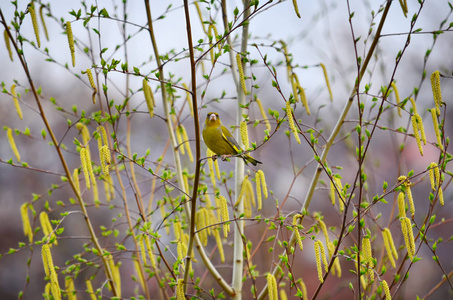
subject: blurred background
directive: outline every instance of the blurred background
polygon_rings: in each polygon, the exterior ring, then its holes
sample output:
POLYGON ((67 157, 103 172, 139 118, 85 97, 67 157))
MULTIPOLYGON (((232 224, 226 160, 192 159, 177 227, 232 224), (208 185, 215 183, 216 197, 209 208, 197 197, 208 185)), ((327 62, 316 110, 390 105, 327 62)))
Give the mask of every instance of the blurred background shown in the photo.
MULTIPOLYGON (((286 73, 285 61, 279 41, 284 41, 301 84, 305 91, 312 115, 308 116, 301 104, 296 104, 295 115, 301 121, 303 130, 317 129, 319 154, 352 91, 357 73, 356 56, 365 57, 380 19, 384 1, 350 1, 349 8, 354 15, 350 22, 347 1, 298 1, 301 18, 297 18, 291 1, 275 1, 250 19, 249 58, 259 62, 246 71, 255 77, 248 100, 258 96, 267 110, 272 109, 284 116, 284 99, 272 85, 272 80, 277 80, 287 100, 292 92, 286 73), (333 94, 331 102, 320 62, 326 66, 333 94), (277 78, 273 78, 263 62, 264 55, 277 71, 277 78), (352 32, 359 41, 354 49, 352 32)), ((441 79, 445 136, 451 136, 451 109, 453 57, 450 52, 453 39, 449 26, 453 19, 448 1, 426 1, 421 8, 417 0, 407 0, 409 11, 405 19, 398 1, 394 1, 382 31, 383 35, 361 86, 370 85, 369 93, 360 95, 365 107, 364 119, 374 121, 379 106, 373 107, 373 97, 382 96, 381 89, 395 79, 402 100, 419 90, 416 99, 418 112, 423 118, 428 142, 421 157, 414 138, 396 130, 401 127, 411 133, 410 102, 399 118, 393 93, 380 119, 365 161, 368 184, 364 197, 371 203, 373 196, 381 194, 384 180, 393 188, 398 182, 398 176, 413 170, 418 174, 426 170, 430 162, 440 159, 429 110, 434 105, 429 75, 436 70, 447 76, 441 79), (413 34, 396 69, 395 58, 405 46, 412 16, 419 13, 415 27, 422 30, 413 34), (432 35, 442 28, 443 34, 432 35)), ((155 79, 156 64, 148 32, 144 1, 35 1, 35 7, 43 4, 49 37, 47 42, 40 22, 41 48, 29 44, 36 43, 30 16, 26 14, 20 25, 20 35, 24 38, 23 51, 35 85, 40 88, 45 112, 59 142, 67 146, 63 152, 71 170, 81 165, 73 138, 81 139, 76 128, 68 125, 68 119, 75 125, 84 110, 88 116, 101 108, 91 102, 92 90, 83 71, 101 63, 100 51, 107 62, 115 59, 127 62, 129 73, 136 67, 143 74, 155 79), (82 18, 92 5, 98 6, 95 15, 104 7, 110 17, 91 18, 88 29, 69 12, 81 11, 82 18), (61 25, 70 20, 76 43, 76 66, 72 67, 67 37, 61 25), (77 115, 71 109, 77 105, 77 115), (122 21, 126 10, 127 22, 122 21)), ((15 52, 11 61, 4 43, 0 54, 2 93, 0 97, 0 126, 16 129, 22 133, 29 129, 30 135, 13 135, 22 159, 17 163, 4 130, 0 136, 0 254, 0 299, 14 299, 24 290, 24 299, 37 299, 44 290, 45 281, 39 246, 25 246, 13 254, 5 254, 29 240, 23 235, 20 206, 35 199, 34 207, 38 214, 49 203, 51 219, 60 219, 62 211, 79 211, 79 206, 70 204, 69 199, 75 195, 61 178, 65 173, 48 136, 43 138, 44 125, 38 113, 36 103, 29 91, 29 84, 15 52), (12 84, 16 84, 24 117, 19 119, 9 92, 12 84), (62 207, 57 205, 58 200, 66 204, 62 207)), ((300 210, 316 166, 311 147, 304 140, 300 146, 285 134, 288 127, 285 122, 278 132, 252 155, 264 163, 258 167, 265 172, 268 186, 272 193, 259 214, 267 218, 287 216, 300 210)), ((144 200, 150 197, 152 176, 146 169, 154 169, 166 146, 168 136, 157 81, 150 82, 156 98, 155 118, 150 119, 141 89, 143 76, 126 76, 119 67, 105 78, 100 74, 99 82, 108 86, 108 100, 120 105, 129 97, 132 152, 142 156, 150 149, 144 168, 136 167, 137 178, 144 200)), ((175 83, 175 107, 178 113, 182 110, 180 121, 187 129, 192 149, 195 154, 193 120, 190 116, 182 83, 191 83, 184 12, 181 1, 151 1, 151 10, 161 55, 165 55, 165 77, 175 83)), ((202 123, 208 111, 218 111, 226 127, 236 125, 236 91, 230 72, 228 55, 222 55, 213 69, 208 55, 198 67, 199 112, 202 123)), ((333 171, 341 175, 343 183, 353 183, 358 168, 355 152, 358 143, 355 128, 359 119, 355 103, 328 157, 329 166, 340 167, 333 171)), ((442 271, 429 248, 422 246, 417 256, 423 258, 411 267, 410 276, 398 292, 397 299, 412 299, 426 295, 442 278, 442 271)), ((114 250, 118 241, 132 249, 132 242, 127 239, 122 196, 119 192, 110 205, 103 202, 99 210, 94 207, 90 191, 84 191, 89 213, 99 236, 103 226, 120 230, 122 240, 111 236, 100 239, 107 249, 114 250)), ((452 269, 451 223, 453 211, 449 175, 445 174, 444 188, 445 206, 435 206, 436 222, 427 235, 430 244, 440 238, 444 240, 437 248, 440 263, 448 274, 452 269)), ((64 233, 60 236, 58 251, 53 250, 55 264, 62 268, 73 255, 83 251, 83 244, 90 243, 82 214, 73 213, 63 221, 64 233)), ((310 207, 310 213, 321 211, 328 227, 334 226, 337 234, 343 216, 330 204, 328 178, 324 174, 310 207)), ((295 272, 303 278, 311 296, 318 284, 313 248, 308 242, 305 250, 294 257, 295 272)), ((342 260, 343 278, 330 277, 320 295, 322 299, 338 299, 353 296, 347 284, 355 278, 346 270, 355 268, 353 263, 342 260)), ((416 177, 413 193, 416 209, 415 223, 421 225, 430 208, 428 172, 416 177)), ((253 258, 262 275, 271 269, 281 249, 265 242, 253 258), (271 246, 278 248, 273 254, 267 250, 271 246)), ((385 199, 389 204, 379 203, 373 207, 373 215, 383 214, 375 225, 372 218, 365 220, 370 227, 386 227, 397 193, 391 193, 385 199)), ((265 125, 251 126, 262 117, 257 106, 252 104, 249 110, 249 137, 259 145, 263 143, 265 125)), ((215 20, 220 34, 223 25, 218 1, 200 4, 204 20, 215 20)), ((206 36, 193 3, 190 8, 194 41, 206 50, 206 36)), ((130 295, 136 286, 129 278, 134 271, 125 254, 122 267, 124 295, 130 295)), ((266 227, 263 223, 249 222, 246 233, 254 245, 258 243, 266 227)), ((163 236, 162 241, 174 255, 176 247, 165 234, 159 212, 153 218, 153 228, 163 236)), ((234 186, 234 181, 228 175, 234 171, 234 163, 219 161, 220 168, 227 180, 221 193, 234 186)), ((126 143, 127 115, 124 111, 115 129, 119 141, 126 143)), ((447 299, 453 295, 448 281, 434 292, 429 299, 447 299)), ((15 5, 3 1, 0 8, 9 26, 14 19, 15 5)), ((129 184, 126 189, 134 219, 139 219, 132 190, 129 184)), ((157 210, 156 201, 165 195, 164 183, 158 182, 152 210, 157 210)), ((242 13, 242 1, 227 1, 230 21, 234 19, 233 11, 236 6, 242 13)), ((77 290, 84 290, 83 279, 93 275, 93 271, 84 269, 76 283, 77 290)), ((173 170, 173 154, 168 150, 162 158, 166 167, 173 170)), ((182 157, 184 166, 193 174, 195 165, 186 156, 182 157)), ((29 2, 18 0, 17 9, 25 13, 29 2)), ((230 35, 239 50, 240 29, 230 35)), ((290 232, 282 230, 275 234, 281 239, 289 239, 290 232)), ((227 258, 232 255, 231 241, 225 244, 227 258)), ((231 271, 227 262, 222 271, 228 279, 231 271)), ((396 244, 403 245, 402 235, 394 235, 396 244)), ((303 224, 307 228, 316 221, 311 217, 303 224)), ((399 222, 395 222, 391 230, 399 233, 399 222)), ((352 237, 344 241, 347 246, 356 243, 352 237)), ((260 288, 266 281, 261 276, 256 283, 260 288)), ((218 288, 214 281, 209 286, 209 275, 205 286, 218 288)), ((251 283, 246 281, 244 291, 250 291, 251 283)), ((33 228, 39 227, 39 220, 34 218, 33 228)), ((94 121, 89 128, 91 133, 96 127, 94 121)), ((271 124, 273 131, 276 126, 275 119, 271 124)), ((202 156, 207 152, 203 143, 202 156)))

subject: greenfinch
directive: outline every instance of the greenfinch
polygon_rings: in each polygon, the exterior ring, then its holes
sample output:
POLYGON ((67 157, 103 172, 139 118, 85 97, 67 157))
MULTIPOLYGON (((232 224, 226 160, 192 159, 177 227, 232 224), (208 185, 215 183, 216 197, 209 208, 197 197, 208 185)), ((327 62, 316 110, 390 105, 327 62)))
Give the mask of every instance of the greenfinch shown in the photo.
POLYGON ((214 112, 209 112, 206 119, 202 134, 205 143, 208 148, 217 155, 219 155, 223 158, 229 156, 238 154, 244 159, 245 163, 250 162, 255 166, 262 163, 249 155, 243 152, 239 145, 231 133, 227 128, 223 126, 221 122, 218 114, 214 112))

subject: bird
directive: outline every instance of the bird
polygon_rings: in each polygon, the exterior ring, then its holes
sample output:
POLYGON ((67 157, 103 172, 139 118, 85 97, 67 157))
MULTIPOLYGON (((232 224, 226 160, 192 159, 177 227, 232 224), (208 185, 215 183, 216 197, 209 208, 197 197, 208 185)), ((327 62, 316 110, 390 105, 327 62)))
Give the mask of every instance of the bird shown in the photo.
POLYGON ((243 152, 243 151, 231 133, 226 127, 222 125, 218 113, 214 112, 208 112, 202 133, 204 141, 206 145, 211 151, 217 155, 221 156, 224 161, 226 157, 239 154, 243 158, 245 163, 249 162, 255 166, 262 163, 249 155, 243 152))

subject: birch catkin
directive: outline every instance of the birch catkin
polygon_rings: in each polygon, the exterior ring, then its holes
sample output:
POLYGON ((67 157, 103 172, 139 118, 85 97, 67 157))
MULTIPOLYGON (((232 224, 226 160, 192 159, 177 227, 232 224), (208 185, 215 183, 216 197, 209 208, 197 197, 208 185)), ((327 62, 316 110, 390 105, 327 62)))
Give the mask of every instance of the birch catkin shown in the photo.
POLYGON ((242 89, 244 94, 247 95, 248 95, 248 93, 246 85, 244 72, 242 62, 241 56, 239 53, 236 55, 236 59, 239 75, 239 77, 242 89))
POLYGON ((28 8, 32 22, 33 27, 36 40, 39 49, 41 45, 40 41, 39 30, 36 14, 34 7, 34 5, 35 4, 31 3, 28 8))
POLYGON ((71 55, 72 65, 74 68, 75 66, 75 51, 74 40, 71 23, 72 22, 68 21, 66 23, 66 27, 67 37, 71 55))

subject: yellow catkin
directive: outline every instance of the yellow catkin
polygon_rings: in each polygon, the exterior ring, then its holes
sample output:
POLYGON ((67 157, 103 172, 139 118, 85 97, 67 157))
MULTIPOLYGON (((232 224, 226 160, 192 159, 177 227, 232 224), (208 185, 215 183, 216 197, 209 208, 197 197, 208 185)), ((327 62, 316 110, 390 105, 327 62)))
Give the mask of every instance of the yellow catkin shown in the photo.
POLYGON ((214 235, 216 242, 220 258, 221 262, 224 263, 225 261, 225 257, 222 240, 221 238, 219 229, 215 229, 214 231, 214 235))
POLYGON ((183 142, 184 142, 188 157, 189 157, 190 162, 193 162, 193 155, 190 146, 188 135, 186 129, 183 125, 181 125, 183 142))
POLYGON ((257 171, 255 178, 256 184, 256 191, 258 206, 258 210, 261 210, 262 206, 262 195, 261 182, 261 178, 260 173, 259 175, 257 171))
POLYGON ((287 300, 288 298, 286 293, 284 289, 280 289, 280 299, 283 300, 287 300))
POLYGON ((11 61, 13 61, 13 54, 11 46, 10 38, 9 37, 8 32, 5 28, 4 33, 4 39, 5 45, 6 47, 11 61))
POLYGON ((70 21, 67 21, 66 24, 66 30, 69 47, 71 55, 72 65, 74 68, 75 66, 75 50, 74 39, 72 30, 72 26, 70 21))
POLYGON ((385 298, 386 300, 390 300, 392 299, 391 296, 389 287, 386 281, 384 280, 383 279, 381 283, 382 285, 385 296, 385 298))
POLYGON ((434 100, 436 109, 436 112, 439 117, 440 114, 440 106, 442 106, 442 97, 441 93, 440 76, 440 72, 437 70, 432 73, 430 77, 433 95, 434 100))
POLYGON ((308 115, 312 115, 311 114, 306 97, 305 92, 305 91, 299 84, 297 88, 300 94, 300 98, 302 103, 304 106, 308 115))
POLYGON ((411 97, 409 99, 411 103, 413 110, 414 115, 417 114, 417 109, 415 100, 411 97))
MULTIPOLYGON (((216 183, 214 167, 214 163, 213 159, 208 158, 207 160, 208 162, 208 167, 209 169, 211 182, 215 190, 216 187, 216 183)), ((206 155, 207 157, 211 157, 215 155, 208 147, 206 155)))
POLYGON ((49 41, 49 37, 47 28, 44 17, 43 10, 46 7, 43 5, 41 5, 39 11, 39 13, 41 21, 45 35, 47 41, 49 41))
MULTIPOLYGON (((96 184, 96 180, 93 169, 92 164, 90 150, 88 144, 86 144, 86 146, 82 148, 81 147, 80 154, 82 167, 86 183, 87 190, 91 188, 91 185, 95 186, 96 184)), ((83 136, 87 134, 85 133, 84 132, 83 134, 84 130, 82 130, 82 136, 84 140, 89 139, 89 137, 85 137, 83 136)))
POLYGON ((400 218, 402 232, 404 237, 405 243, 408 253, 409 259, 410 257, 411 261, 415 254, 415 244, 413 234, 413 232, 410 219, 406 217, 402 218, 400 218))
POLYGON ((207 231, 208 230, 204 229, 207 225, 206 214, 205 208, 200 208, 196 213, 195 219, 196 221, 196 227, 198 231, 198 235, 201 241, 206 248, 208 241, 207 231))
POLYGON ((107 145, 103 145, 100 149, 100 154, 102 170, 102 175, 103 173, 104 177, 108 177, 109 175, 109 169, 111 156, 110 154, 110 150, 109 150, 107 145))
POLYGON ((31 3, 28 8, 30 15, 35 36, 38 47, 38 49, 41 45, 40 40, 39 29, 37 21, 36 13, 34 8, 34 4, 32 3, 31 3))
POLYGON ((433 125, 437 141, 437 143, 440 149, 443 151, 443 146, 439 129, 439 126, 435 109, 433 108, 432 107, 431 112, 433 123, 433 125))
POLYGON ((321 68, 322 66, 323 73, 326 83, 326 85, 328 89, 330 100, 333 101, 333 94, 332 92, 330 83, 329 78, 327 72, 327 70, 324 64, 322 63, 320 63, 321 68))
POLYGON ((92 97, 92 101, 94 105, 96 102, 96 96, 97 90, 92 73, 90 69, 87 69, 86 72, 90 85, 93 90, 92 97))
POLYGON ((444 204, 444 200, 442 187, 440 186, 439 185, 438 191, 438 195, 440 204, 443 206, 444 204))
POLYGON ((432 168, 433 168, 432 165, 433 164, 432 162, 430 166, 429 167, 429 171, 428 169, 430 181, 431 187, 431 188, 434 192, 436 189, 435 181, 434 176, 434 172, 432 168))
POLYGON ((278 300, 278 289, 276 280, 275 276, 271 273, 268 273, 266 277, 267 279, 267 284, 268 290, 269 300, 278 300))
POLYGON ((213 210, 208 209, 208 205, 207 207, 203 209, 205 216, 204 216, 207 228, 206 229, 207 233, 209 236, 213 235, 213 232, 214 228, 212 225, 217 223, 217 221, 213 222, 212 223, 213 219, 211 215, 212 211, 213 210))
POLYGON ((180 278, 181 279, 178 279, 176 287, 176 299, 179 300, 185 300, 184 285, 184 279, 180 278))
POLYGON ((139 245, 141 257, 144 265, 147 265, 147 261, 145 241, 145 235, 141 235, 137 237, 139 238, 138 239, 139 245))
POLYGON ((424 128, 422 119, 420 115, 418 114, 415 115, 417 120, 418 128, 420 131, 421 138, 425 146, 426 144, 426 137, 424 128))
POLYGON ((406 188, 406 195, 408 199, 410 211, 412 218, 414 217, 415 212, 415 208, 413 199, 411 189, 411 184, 408 180, 407 183, 409 184, 405 184, 406 188))
POLYGON ((440 179, 440 173, 436 163, 435 162, 431 162, 429 166, 429 177, 430 179, 431 189, 435 191, 437 189, 436 186, 437 186, 440 179), (436 183, 437 181, 437 185, 436 183))
MULTIPOLYGON (((339 259, 338 257, 335 257, 333 266, 332 270, 332 274, 338 276, 336 277, 341 278, 342 272, 339 259)), ((331 257, 332 259, 335 249, 335 245, 331 242, 328 244, 327 245, 330 259, 331 257)))
POLYGON ((396 260, 397 258, 398 260, 398 253, 395 246, 393 238, 391 232, 388 228, 385 229, 386 235, 387 235, 391 250, 392 254, 396 260))
POLYGON ((298 221, 300 218, 301 220, 303 216, 300 214, 296 214, 293 218, 292 224, 294 229, 294 234, 295 232, 297 242, 301 251, 303 251, 303 247, 302 238, 299 231, 298 225, 298 221))
POLYGON ((53 261, 49 244, 43 244, 42 249, 42 256, 43 264, 46 275, 50 280, 50 289, 53 296, 56 300, 60 300, 61 298, 61 293, 58 280, 58 276, 57 276, 53 262, 53 261))
POLYGON ((50 240, 54 240, 53 244, 58 245, 56 237, 52 226, 47 213, 44 211, 42 212, 41 212, 39 216, 40 222, 43 232, 44 235, 49 237, 46 239, 50 240))
POLYGON ((305 284, 303 280, 301 278, 300 282, 302 295, 302 299, 306 300, 307 299, 308 299, 307 289, 305 284))
POLYGON ((186 91, 186 100, 189 105, 191 116, 193 116, 193 104, 191 100, 191 93, 188 91, 190 90, 186 83, 183 83, 183 86, 186 91))
POLYGON ((15 142, 13 136, 13 132, 11 128, 7 128, 7 138, 9 142, 11 148, 18 162, 22 161, 21 160, 21 157, 19 153, 15 142))
POLYGON ((183 144, 182 133, 182 127, 180 126, 178 126, 175 131, 177 141, 179 146, 178 148, 183 156, 184 154, 185 156, 185 149, 183 144))
POLYGON ((288 100, 286 103, 286 113, 287 115, 290 128, 293 133, 296 140, 298 144, 301 144, 300 137, 299 139, 298 131, 295 125, 293 118, 293 114, 291 108, 290 102, 288 100))
POLYGON ((92 166, 91 156, 89 152, 89 150, 87 147, 86 152, 86 161, 85 161, 87 168, 89 176, 89 177, 91 181, 92 186, 96 186, 96 180, 92 166))
POLYGON ((294 0, 292 1, 293 3, 294 10, 298 18, 301 18, 298 7, 297 0, 294 0))
POLYGON ((148 254, 149 260, 150 258, 151 265, 156 271, 157 269, 156 260, 154 254, 152 250, 153 250, 152 248, 150 239, 148 235, 145 235, 144 238, 145 243, 147 252, 148 254))
POLYGON ((402 117, 401 108, 400 103, 401 103, 398 89, 394 81, 391 84, 392 87, 394 91, 395 95, 395 97, 397 105, 397 110, 399 117, 402 117))
POLYGON ((145 101, 147 105, 150 117, 152 118, 154 115, 154 110, 155 102, 153 93, 151 88, 149 85, 147 80, 143 78, 142 87, 145 99, 145 101))
POLYGON ((250 201, 253 206, 256 207, 256 200, 253 187, 251 181, 249 180, 248 179, 246 184, 247 192, 247 197, 250 201))
POLYGON ((246 205, 252 203, 254 207, 255 206, 256 206, 255 200, 255 196, 253 190, 253 188, 249 179, 248 180, 249 175, 246 175, 241 185, 241 189, 235 205, 236 206, 241 202, 239 201, 244 201, 245 206, 246 205))
POLYGON ((336 196, 335 183, 334 185, 333 180, 331 180, 330 183, 330 189, 329 196, 331 200, 332 205, 334 206, 336 202, 336 198, 335 194, 336 196))
POLYGON ((383 240, 384 244, 388 257, 389 260, 393 268, 397 268, 396 267, 395 259, 398 259, 398 257, 391 233, 389 229, 385 228, 382 232, 383 240))
POLYGON ((107 260, 108 261, 111 272, 112 272, 113 282, 115 286, 118 296, 121 297, 121 279, 119 269, 119 265, 117 264, 115 264, 114 260, 111 254, 109 254, 107 260))
POLYGON ((333 206, 335 206, 335 199, 336 201, 335 197, 336 193, 337 193, 335 189, 335 183, 334 185, 333 180, 331 180, 330 183, 330 190, 329 194, 330 200, 333 206))
POLYGON ((65 279, 65 286, 67 297, 68 300, 77 300, 76 292, 73 279, 71 276, 67 276, 65 279))
POLYGON ((328 263, 326 257, 325 249, 323 243, 321 241, 317 241, 319 242, 319 247, 321 251, 322 260, 323 260, 324 267, 326 274, 328 271, 328 263))
POLYGON ((315 241, 314 245, 316 264, 318 274, 318 278, 321 283, 323 283, 323 278, 321 260, 321 249, 322 245, 323 244, 319 245, 320 241, 315 241))
POLYGON ((260 180, 262 187, 263 194, 266 200, 268 197, 268 192, 267 185, 265 177, 264 171, 260 170, 257 172, 259 175, 261 180, 260 180))
POLYGON ((295 102, 299 102, 299 94, 297 89, 298 85, 298 81, 297 76, 295 73, 292 73, 290 79, 291 77, 291 83, 293 94, 294 100, 295 102))
POLYGON ((77 193, 81 194, 80 188, 79 175, 79 169, 77 168, 75 168, 73 172, 73 176, 72 177, 74 184, 75 190, 76 188, 77 193))
POLYGON ((200 61, 201 68, 202 72, 202 74, 206 74, 205 66, 204 61, 200 61))
POLYGON ((411 118, 411 120, 414 132, 414 136, 416 140, 417 144, 418 147, 421 155, 423 156, 423 150, 421 142, 421 139, 419 133, 419 126, 417 120, 417 118, 414 114, 411 118))
POLYGON ((245 149, 249 149, 250 147, 249 139, 248 134, 247 122, 246 121, 242 121, 240 124, 240 131, 241 139, 245 149))
POLYGON ((237 68, 238 66, 239 77, 242 89, 244 94, 247 95, 248 95, 245 78, 242 62, 241 55, 238 53, 236 56, 237 68))
POLYGON ((182 240, 180 240, 177 245, 177 258, 179 262, 180 260, 181 267, 184 268, 184 259, 186 251, 185 252, 186 246, 182 240))
POLYGON ((91 188, 90 179, 90 175, 88 170, 87 157, 87 152, 86 148, 81 148, 80 152, 80 156, 82 168, 84 176, 87 189, 89 189, 91 188))
MULTIPOLYGON (((214 36, 216 41, 219 41, 219 34, 216 26, 214 23, 209 26, 212 26, 214 32, 214 36)), ((221 43, 218 43, 218 47, 219 51, 223 48, 222 47, 221 43)))
MULTIPOLYGON (((241 199, 243 200, 244 204, 244 217, 247 218, 251 218, 252 214, 251 199, 250 194, 248 191, 248 186, 243 184, 243 187, 245 191, 245 193, 241 199)), ((239 203, 238 201, 237 203, 239 203)))
POLYGON ((107 203, 109 203, 115 196, 115 190, 113 184, 113 180, 111 176, 109 175, 104 178, 104 187, 106 198, 107 203))
POLYGON ((220 168, 219 167, 218 160, 215 160, 214 163, 214 167, 216 176, 219 181, 221 178, 220 168))
POLYGON ((282 48, 285 58, 285 59, 287 70, 288 81, 291 81, 292 68, 291 67, 291 60, 287 50, 287 46, 285 42, 281 40, 280 41, 281 45, 282 43, 282 48))
POLYGON ((12 95, 15 108, 18 115, 21 120, 23 119, 23 115, 19 102, 16 91, 15 90, 16 86, 14 83, 11 87, 11 93, 12 95))
POLYGON ((341 182, 341 178, 334 176, 333 178, 335 182, 335 184, 339 192, 339 211, 342 212, 344 211, 344 207, 343 186, 341 182))
POLYGON ((202 14, 198 1, 194 1, 194 4, 196 8, 197 12, 198 15, 201 23, 202 28, 205 34, 207 34, 207 33, 204 22, 202 14))
POLYGON ((330 241, 328 234, 327 228, 325 224, 321 218, 321 216, 320 216, 318 217, 317 218, 317 219, 319 226, 321 229, 324 235, 326 242, 327 245, 330 241))
POLYGON ((257 103, 261 114, 267 130, 270 132, 271 130, 271 126, 268 118, 266 114, 261 101, 259 100, 261 99, 256 99, 256 103, 257 103))
POLYGON ((405 194, 403 192, 399 192, 397 199, 398 203, 399 215, 397 215, 401 218, 406 216, 405 201, 405 194))
POLYGON ((212 24, 210 24, 208 28, 209 47, 209 48, 211 63, 213 66, 215 62, 215 55, 212 43, 212 24))
POLYGON ((182 229, 181 225, 180 220, 177 219, 173 224, 173 231, 175 236, 175 240, 178 241, 181 239, 182 233, 182 229))
POLYGON ((164 203, 163 203, 161 204, 160 205, 160 211, 161 215, 165 228, 167 235, 170 233, 170 228, 169 230, 168 223, 167 214, 166 212, 164 203))
POLYGON ((20 210, 22 220, 24 235, 28 237, 29 239, 30 244, 33 243, 33 232, 30 223, 28 212, 29 203, 25 203, 21 205, 20 210))
POLYGON ((183 172, 183 180, 185 192, 188 194, 189 193, 189 189, 188 176, 186 172, 183 172))
POLYGON ((239 193, 239 197, 238 195, 237 200, 234 206, 238 206, 241 201, 245 198, 246 198, 248 194, 247 193, 247 187, 248 175, 245 175, 244 180, 242 182, 241 187, 241 191, 239 193))
POLYGON ((143 290, 145 289, 145 281, 143 277, 142 272, 140 270, 140 264, 138 260, 136 259, 134 259, 134 265, 136 272, 138 276, 139 282, 143 290))
MULTIPOLYGON (((97 128, 98 132, 100 132, 102 137, 102 141, 103 145, 108 146, 108 136, 104 127, 105 126, 100 126, 97 128)), ((109 161, 110 163, 110 158, 109 161)))
POLYGON ((365 263, 367 267, 369 276, 371 281, 374 281, 374 272, 373 270, 374 266, 372 254, 371 242, 369 237, 364 237, 362 240, 362 244, 363 260, 365 263))
POLYGON ((227 201, 224 196, 219 196, 220 208, 221 216, 221 220, 223 224, 223 231, 225 239, 228 235, 229 230, 230 231, 229 217, 229 213, 228 208, 227 201))
POLYGON ((87 292, 89 293, 91 300, 97 300, 96 294, 95 294, 93 289, 91 280, 86 280, 85 283, 87 288, 87 292))
POLYGON ((44 300, 50 300, 51 298, 51 285, 49 281, 45 286, 44 291, 44 300))
POLYGON ((82 136, 83 143, 87 148, 88 146, 88 144, 91 138, 89 131, 86 125, 80 122, 79 121, 76 125, 76 127, 80 132, 81 137, 82 136))

